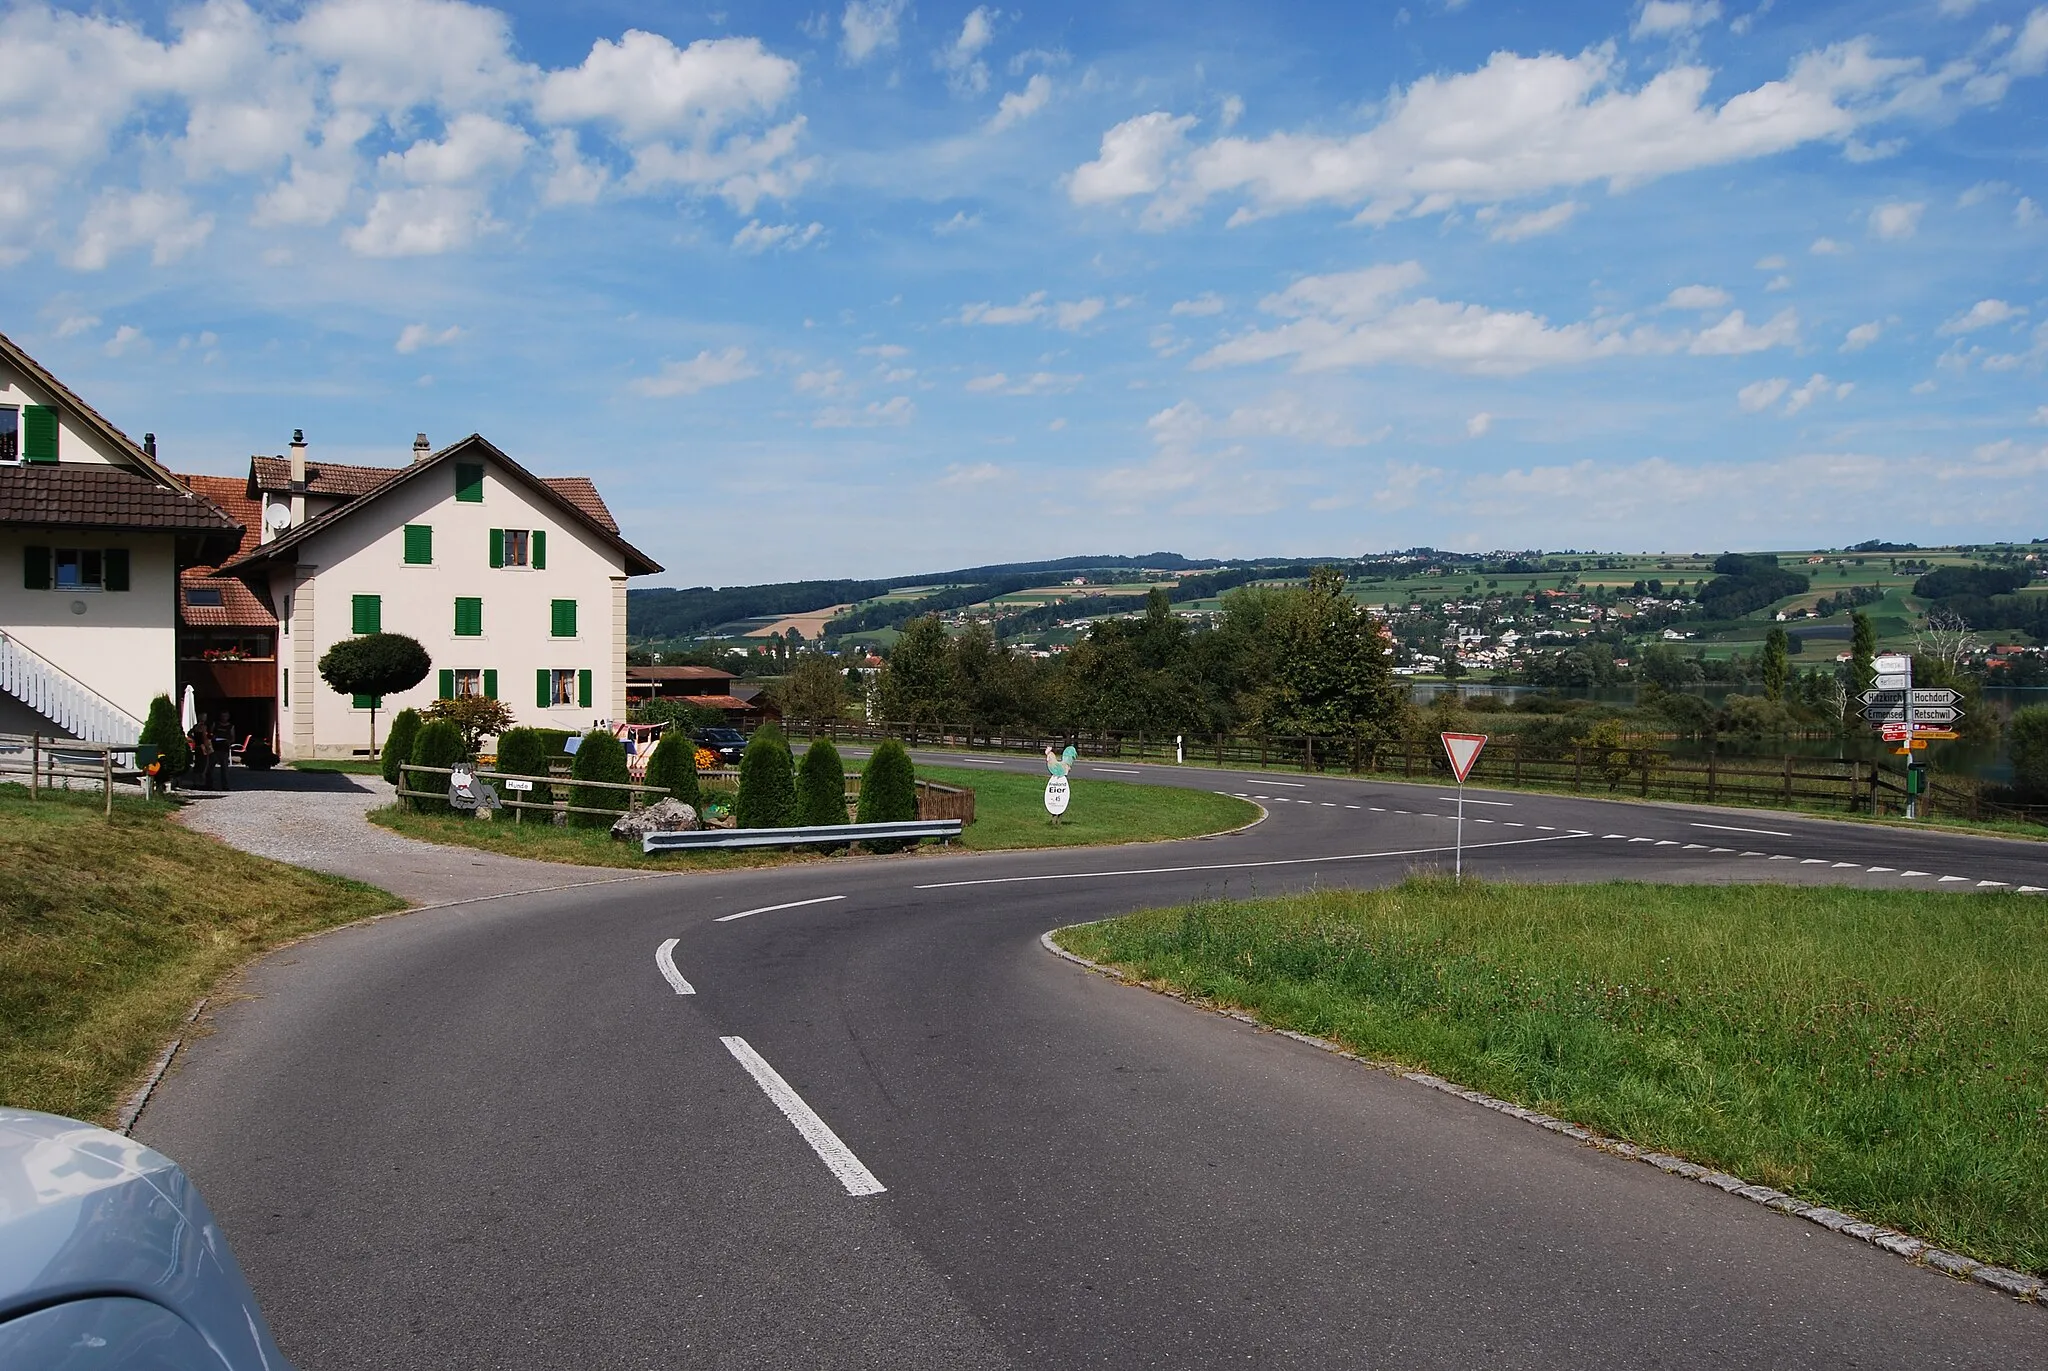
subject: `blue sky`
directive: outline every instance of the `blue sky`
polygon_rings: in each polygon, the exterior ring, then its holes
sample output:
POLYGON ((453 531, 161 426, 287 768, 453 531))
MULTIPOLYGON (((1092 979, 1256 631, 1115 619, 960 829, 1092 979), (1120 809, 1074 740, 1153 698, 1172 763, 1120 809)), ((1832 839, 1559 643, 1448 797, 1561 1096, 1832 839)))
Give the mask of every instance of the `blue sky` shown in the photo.
POLYGON ((300 427, 328 459, 399 463, 419 430, 439 444, 477 430, 541 473, 596 477, 630 536, 684 585, 896 572, 1083 552, 1338 555, 1394 547, 1672 549, 1830 545, 1876 536, 1924 542, 2048 536, 2048 7, 1953 0, 1879 6, 1734 3, 982 6, 889 2, 698 11, 607 3, 488 7, 437 0, 326 0, 299 6, 202 5, 0 8, 0 326, 132 433, 151 430, 178 469, 233 473, 300 427))

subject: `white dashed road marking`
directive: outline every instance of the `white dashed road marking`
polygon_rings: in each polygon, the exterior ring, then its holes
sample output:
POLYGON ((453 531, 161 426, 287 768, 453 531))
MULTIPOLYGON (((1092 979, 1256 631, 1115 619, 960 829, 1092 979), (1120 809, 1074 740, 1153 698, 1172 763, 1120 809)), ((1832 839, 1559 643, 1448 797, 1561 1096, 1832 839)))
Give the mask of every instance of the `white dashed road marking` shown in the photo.
POLYGON ((883 1193, 885 1188, 833 1131, 786 1082, 742 1037, 726 1036, 720 1039, 843 1185, 851 1197, 883 1193))

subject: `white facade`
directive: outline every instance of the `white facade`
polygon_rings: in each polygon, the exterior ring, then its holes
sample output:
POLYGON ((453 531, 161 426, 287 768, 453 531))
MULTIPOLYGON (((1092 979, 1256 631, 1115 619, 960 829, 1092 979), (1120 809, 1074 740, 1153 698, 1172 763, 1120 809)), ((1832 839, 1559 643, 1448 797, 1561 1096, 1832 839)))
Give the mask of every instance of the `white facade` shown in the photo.
POLYGON ((318 675, 318 661, 332 645, 371 629, 415 637, 434 661, 427 679, 409 691, 383 698, 376 706, 377 743, 396 710, 425 707, 444 694, 491 693, 510 708, 520 725, 580 731, 625 715, 626 588, 629 552, 482 444, 470 443, 437 455, 411 475, 276 540, 290 555, 257 549, 279 625, 279 747, 286 757, 343 758, 370 754, 372 721, 368 703, 335 693, 318 675), (462 467, 481 466, 481 486, 462 480, 462 467), (465 488, 481 493, 477 500, 460 498, 465 488))
MULTIPOLYGON (((154 695, 174 693, 176 672, 176 572, 173 534, 108 532, 88 529, 32 529, 0 527, 0 564, 9 570, 0 584, 0 630, 140 724, 154 695), (43 556, 61 550, 98 550, 104 566, 107 549, 127 551, 130 589, 124 592, 93 585, 27 590, 26 561, 33 547, 43 556)), ((11 719, 0 732, 37 731, 24 719, 11 719)), ((39 731, 53 732, 46 722, 39 731)))

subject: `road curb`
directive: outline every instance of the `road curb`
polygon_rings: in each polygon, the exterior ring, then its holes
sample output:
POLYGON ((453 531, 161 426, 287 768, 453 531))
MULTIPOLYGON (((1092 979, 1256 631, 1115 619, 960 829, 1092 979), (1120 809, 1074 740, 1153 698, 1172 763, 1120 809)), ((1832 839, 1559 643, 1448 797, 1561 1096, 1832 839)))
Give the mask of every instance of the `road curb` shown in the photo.
POLYGON ((2025 1303, 2048 1307, 2048 1282, 1937 1247, 1903 1232, 1858 1220, 1841 1211, 1808 1203, 1786 1193, 1681 1158, 1629 1143, 1457 1084, 1433 1074, 1363 1056, 1325 1038, 1272 1027, 1243 1012, 1213 1005, 1132 978, 1061 947, 1053 939, 1057 929, 1041 934, 1040 944, 1055 956, 1123 985, 1137 987, 1407 1080, 1568 1137, 1611 1154, 1644 1163, 1859 1240, 1925 1268, 1978 1284, 2025 1303))

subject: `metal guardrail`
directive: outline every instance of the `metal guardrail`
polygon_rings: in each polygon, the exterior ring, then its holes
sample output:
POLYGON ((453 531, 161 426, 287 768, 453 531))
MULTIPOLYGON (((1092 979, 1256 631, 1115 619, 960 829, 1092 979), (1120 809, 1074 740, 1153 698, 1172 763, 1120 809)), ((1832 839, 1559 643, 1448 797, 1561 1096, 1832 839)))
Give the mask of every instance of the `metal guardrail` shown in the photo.
POLYGON ((963 826, 959 819, 945 819, 761 829, 711 829, 646 834, 643 838, 643 853, 684 850, 807 845, 893 839, 960 838, 963 826))

